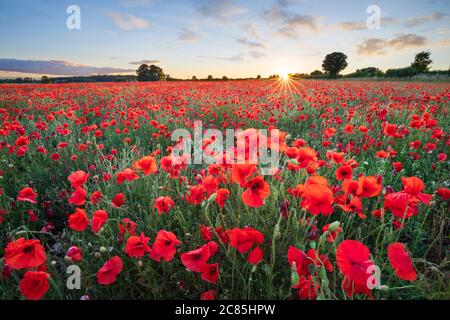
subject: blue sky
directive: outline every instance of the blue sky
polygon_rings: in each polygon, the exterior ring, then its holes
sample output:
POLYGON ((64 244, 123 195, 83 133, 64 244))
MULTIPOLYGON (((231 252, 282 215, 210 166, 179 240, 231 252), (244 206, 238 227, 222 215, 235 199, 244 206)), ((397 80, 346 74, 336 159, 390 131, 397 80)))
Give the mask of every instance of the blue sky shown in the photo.
POLYGON ((231 0, 76 0, 0 0, 0 77, 52 74, 132 73, 143 60, 159 65, 170 75, 176 77, 205 77, 210 74, 216 76, 243 77, 285 72, 310 72, 321 67, 321 62, 326 54, 335 51, 347 53, 349 65, 344 73, 368 66, 375 66, 384 70, 388 68, 406 66, 413 60, 414 54, 422 50, 431 50, 434 69, 448 69, 450 65, 450 0, 392 1, 370 0, 339 1, 335 0, 261 0, 257 1, 231 0), (66 29, 67 9, 68 5, 79 5, 81 12, 81 30, 70 30, 66 29), (377 5, 381 11, 381 27, 377 31, 366 28, 366 20, 370 15, 365 11, 369 5, 377 5))

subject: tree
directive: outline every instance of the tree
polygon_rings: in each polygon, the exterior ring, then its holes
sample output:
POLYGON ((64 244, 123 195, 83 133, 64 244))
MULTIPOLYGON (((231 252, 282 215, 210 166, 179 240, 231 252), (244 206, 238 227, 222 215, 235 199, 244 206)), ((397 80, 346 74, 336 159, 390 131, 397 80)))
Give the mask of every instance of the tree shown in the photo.
POLYGON ((227 81, 228 79, 228 77, 227 76, 223 76, 222 79, 223 81, 227 81))
POLYGON ((138 77, 138 81, 142 82, 145 81, 157 81, 164 80, 165 76, 163 71, 160 67, 153 65, 148 66, 147 64, 142 64, 137 70, 136 72, 138 77))
POLYGON ((261 75, 258 74, 256 78, 258 80, 262 79, 261 78, 261 75))
POLYGON ((432 61, 430 58, 431 53, 428 51, 423 51, 417 54, 416 53, 415 59, 411 66, 412 67, 416 69, 420 72, 426 72, 429 70, 431 63, 432 65, 432 61))
POLYGON ((42 76, 41 79, 41 83, 43 84, 47 84, 51 83, 51 80, 46 76, 42 76))
POLYGON ((319 76, 323 75, 323 72, 319 70, 315 70, 309 74, 312 76, 319 76))
POLYGON ((212 75, 208 75, 207 79, 208 81, 212 81, 214 79, 212 75))
POLYGON ((193 78, 190 80, 194 81, 197 81, 198 80, 196 76, 195 75, 191 77, 193 78))
POLYGON ((344 53, 340 52, 333 52, 333 53, 326 55, 322 65, 323 70, 327 72, 330 76, 331 77, 336 77, 339 73, 340 71, 344 70, 347 66, 347 60, 346 62, 347 57, 344 53))

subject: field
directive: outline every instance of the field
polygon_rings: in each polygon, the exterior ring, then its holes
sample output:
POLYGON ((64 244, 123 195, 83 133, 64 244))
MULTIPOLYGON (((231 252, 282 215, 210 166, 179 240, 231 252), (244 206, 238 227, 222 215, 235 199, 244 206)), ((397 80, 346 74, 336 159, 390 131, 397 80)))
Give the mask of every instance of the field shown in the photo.
MULTIPOLYGON (((101 84, 1 85, 0 93, 0 299, 450 299, 449 256, 449 122, 450 85, 446 83, 327 81, 262 81, 123 83, 101 84), (171 134, 178 129, 193 131, 194 120, 201 121, 203 129, 240 129, 267 129, 267 135, 278 131, 279 144, 266 143, 271 153, 280 153, 278 165, 263 176, 261 164, 252 164, 249 150, 245 149, 243 163, 188 164, 186 157, 172 154, 173 148, 185 140, 172 141, 171 134)), ((219 160, 236 149, 218 151, 211 147, 217 137, 204 137, 198 149, 219 160)))

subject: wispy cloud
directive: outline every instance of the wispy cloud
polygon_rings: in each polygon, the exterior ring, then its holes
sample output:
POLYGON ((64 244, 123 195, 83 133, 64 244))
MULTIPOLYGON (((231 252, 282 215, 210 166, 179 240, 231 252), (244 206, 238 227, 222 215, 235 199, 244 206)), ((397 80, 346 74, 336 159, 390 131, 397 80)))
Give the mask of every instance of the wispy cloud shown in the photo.
POLYGON ((108 12, 107 14, 112 20, 116 25, 118 27, 123 30, 144 29, 145 29, 149 26, 149 22, 147 20, 139 18, 133 15, 114 12, 108 12))
POLYGON ((256 59, 262 58, 263 57, 267 55, 265 53, 253 50, 252 50, 248 52, 250 56, 256 59))
POLYGON ((150 64, 159 64, 160 62, 160 60, 139 60, 141 61, 137 61, 129 62, 129 64, 133 65, 150 64))
MULTIPOLYGON (((353 21, 344 21, 337 24, 335 25, 339 28, 343 30, 349 31, 362 30, 368 30, 367 26, 366 21, 360 20, 357 20, 353 21)), ((393 25, 398 23, 399 22, 397 19, 391 18, 387 18, 382 17, 381 20, 380 27, 382 27, 388 25, 393 25)))
POLYGON ((263 48, 267 47, 262 43, 257 41, 250 40, 244 37, 237 39, 237 42, 246 46, 250 48, 263 48))
POLYGON ((396 37, 390 40, 378 38, 365 39, 362 43, 356 46, 356 50, 358 54, 363 55, 382 55, 386 54, 386 49, 393 49, 397 51, 407 48, 424 46, 427 42, 426 38, 422 36, 413 34, 403 34, 396 37))
POLYGON ((135 70, 130 69, 126 69, 106 67, 96 67, 84 65, 74 62, 59 60, 29 60, 7 59, 0 59, 0 71, 5 71, 37 74, 60 75, 84 76, 96 74, 107 74, 123 72, 130 72, 135 70))
POLYGON ((198 12, 205 16, 215 18, 219 20, 225 21, 234 16, 246 12, 245 8, 236 4, 231 0, 202 0, 200 1, 196 1, 196 5, 198 12))
POLYGON ((194 42, 199 40, 203 38, 204 36, 198 33, 192 28, 186 28, 179 32, 178 37, 179 40, 187 42, 194 42))
POLYGON ((431 21, 436 21, 441 20, 449 16, 446 13, 436 12, 434 14, 428 15, 413 17, 409 19, 404 24, 408 27, 412 27, 424 24, 431 21))
POLYGON ((266 21, 271 25, 275 26, 275 34, 290 38, 296 38, 306 31, 320 32, 319 31, 321 27, 321 22, 322 18, 317 16, 309 15, 305 15, 294 13, 290 10, 287 10, 283 7, 278 4, 273 6, 268 10, 265 11, 264 14, 266 21))
POLYGON ((120 2, 123 6, 128 7, 147 6, 149 6, 155 2, 157 1, 155 0, 121 0, 120 2))
POLYGON ((242 53, 241 53, 228 57, 215 57, 216 60, 234 61, 243 61, 244 59, 244 54, 242 53))

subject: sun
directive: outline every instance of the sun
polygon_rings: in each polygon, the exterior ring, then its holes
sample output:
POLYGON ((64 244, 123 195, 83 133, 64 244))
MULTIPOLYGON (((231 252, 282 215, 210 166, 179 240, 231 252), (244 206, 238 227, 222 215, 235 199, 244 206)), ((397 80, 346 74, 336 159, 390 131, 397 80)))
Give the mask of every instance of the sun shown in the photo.
POLYGON ((289 78, 289 72, 285 70, 280 70, 279 75, 281 80, 287 81, 289 78))

